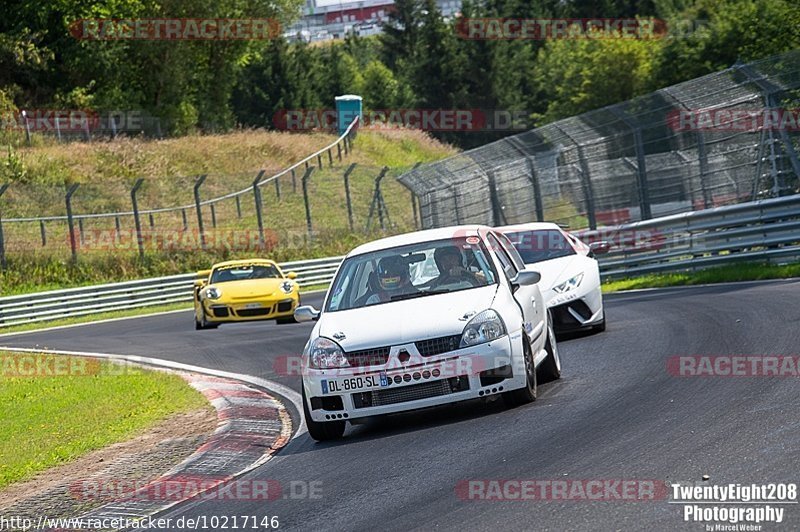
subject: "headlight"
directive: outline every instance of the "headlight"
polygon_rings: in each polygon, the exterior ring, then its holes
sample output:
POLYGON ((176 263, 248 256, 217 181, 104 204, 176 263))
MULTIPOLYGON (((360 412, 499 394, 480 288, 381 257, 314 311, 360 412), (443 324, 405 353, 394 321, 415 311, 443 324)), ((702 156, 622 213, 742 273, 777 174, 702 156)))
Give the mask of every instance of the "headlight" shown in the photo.
POLYGON ((281 289, 284 293, 289 294, 293 291, 294 285, 290 281, 286 281, 281 284, 281 289))
POLYGON ((221 290, 215 287, 211 286, 206 289, 206 297, 210 299, 214 299, 215 300, 220 298, 222 294, 221 290))
POLYGON ((579 274, 558 285, 552 288, 558 294, 564 293, 576 288, 580 285, 584 275, 583 273, 579 273, 579 274))
POLYGON ((308 353, 310 366, 319 369, 326 369, 346 367, 350 366, 341 347, 334 341, 324 337, 319 337, 311 342, 308 353))
POLYGON ((464 347, 489 342, 506 334, 506 329, 502 320, 496 312, 490 308, 474 316, 468 323, 463 331, 461 340, 460 347, 464 347))

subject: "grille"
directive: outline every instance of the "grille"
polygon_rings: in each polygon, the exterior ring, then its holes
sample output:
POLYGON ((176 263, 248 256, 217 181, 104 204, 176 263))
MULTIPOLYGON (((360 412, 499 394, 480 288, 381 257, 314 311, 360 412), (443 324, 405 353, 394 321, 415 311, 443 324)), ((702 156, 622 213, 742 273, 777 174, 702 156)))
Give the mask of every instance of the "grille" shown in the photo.
POLYGON ((361 408, 373 406, 383 406, 447 395, 458 392, 469 390, 469 381, 467 377, 451 377, 453 378, 395 388, 352 394, 353 403, 356 408, 361 408))
POLYGON ((286 312, 291 310, 292 306, 292 301, 286 301, 278 303, 277 307, 277 311, 280 312, 286 312))
POLYGON ((584 301, 580 300, 576 300, 553 307, 551 309, 556 325, 560 327, 577 327, 581 325, 568 311, 568 308, 571 308, 585 319, 589 319, 593 315, 591 311, 584 301))
POLYGON ((461 337, 460 335, 455 335, 423 340, 415 342, 415 345, 420 355, 427 357, 449 352, 459 348, 461 337))
POLYGON ((212 310, 215 317, 221 317, 219 318, 227 317, 229 316, 229 312, 227 308, 228 307, 213 307, 212 310))
POLYGON ((344 355, 351 367, 359 367, 375 365, 384 365, 387 363, 390 350, 390 347, 382 347, 358 351, 348 352, 344 355))
POLYGON ((264 316, 270 314, 272 309, 270 306, 266 308, 250 309, 241 309, 236 312, 241 317, 245 317, 264 316))

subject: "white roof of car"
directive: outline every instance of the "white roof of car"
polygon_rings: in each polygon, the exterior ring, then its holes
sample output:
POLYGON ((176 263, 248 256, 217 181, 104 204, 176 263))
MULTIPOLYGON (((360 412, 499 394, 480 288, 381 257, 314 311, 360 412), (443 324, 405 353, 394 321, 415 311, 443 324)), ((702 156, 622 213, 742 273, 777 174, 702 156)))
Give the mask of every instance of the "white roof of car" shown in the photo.
POLYGON ((469 236, 477 236, 479 230, 483 229, 488 230, 493 230, 489 227, 480 225, 463 225, 417 231, 389 237, 373 241, 359 246, 352 250, 347 256, 357 255, 417 243, 469 236))
POLYGON ((531 222, 521 224, 509 225, 496 228, 497 231, 504 233, 523 231, 548 230, 563 230, 558 224, 550 222, 531 222))

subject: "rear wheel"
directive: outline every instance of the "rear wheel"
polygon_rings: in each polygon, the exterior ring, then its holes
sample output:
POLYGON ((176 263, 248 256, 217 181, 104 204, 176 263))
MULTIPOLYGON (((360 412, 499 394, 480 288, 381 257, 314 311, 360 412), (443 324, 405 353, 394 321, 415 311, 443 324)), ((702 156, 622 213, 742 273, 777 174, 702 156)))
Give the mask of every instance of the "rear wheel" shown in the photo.
POLYGON ((534 364, 534 359, 531 346, 527 336, 522 335, 526 377, 526 384, 523 388, 503 393, 503 398, 507 406, 511 407, 529 403, 535 400, 537 396, 537 381, 536 370, 534 364))
POLYGON ((309 411, 304 389, 302 391, 302 396, 304 415, 309 434, 315 441, 326 441, 339 439, 343 436, 346 426, 346 421, 340 421, 318 422, 312 419, 309 411))
POLYGON ((551 320, 548 326, 548 335, 545 348, 548 354, 547 358, 541 363, 538 369, 540 381, 544 383, 556 380, 561 377, 561 364, 554 330, 552 324, 551 320))

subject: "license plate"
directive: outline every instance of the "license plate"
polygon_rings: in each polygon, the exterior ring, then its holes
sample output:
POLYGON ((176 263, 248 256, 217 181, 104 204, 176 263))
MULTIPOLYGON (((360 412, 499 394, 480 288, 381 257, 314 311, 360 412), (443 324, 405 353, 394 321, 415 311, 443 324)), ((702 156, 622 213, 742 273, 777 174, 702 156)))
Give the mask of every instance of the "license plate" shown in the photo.
POLYGON ((249 303, 244 306, 245 309, 255 309, 262 308, 262 304, 260 303, 249 303))
POLYGON ((344 378, 330 379, 322 379, 321 384, 323 394, 334 393, 357 392, 388 386, 388 378, 385 373, 378 375, 374 375, 344 378))

